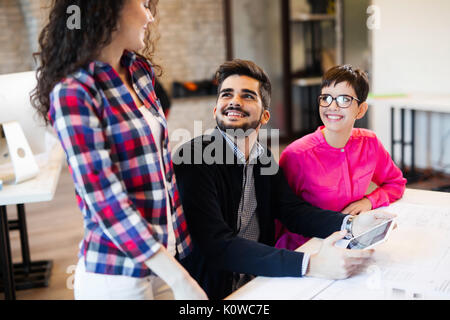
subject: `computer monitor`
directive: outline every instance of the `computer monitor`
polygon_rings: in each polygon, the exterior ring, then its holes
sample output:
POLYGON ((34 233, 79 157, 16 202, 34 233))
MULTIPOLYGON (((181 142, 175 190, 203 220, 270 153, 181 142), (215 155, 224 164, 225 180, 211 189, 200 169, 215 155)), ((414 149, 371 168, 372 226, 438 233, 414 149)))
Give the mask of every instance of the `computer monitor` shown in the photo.
POLYGON ((31 105, 30 98, 30 94, 36 86, 36 74, 34 70, 30 72, 26 72, 0 75, 0 123, 15 121, 19 122, 32 151, 35 155, 46 151, 45 139, 46 129, 43 120, 39 119, 35 109, 31 105))

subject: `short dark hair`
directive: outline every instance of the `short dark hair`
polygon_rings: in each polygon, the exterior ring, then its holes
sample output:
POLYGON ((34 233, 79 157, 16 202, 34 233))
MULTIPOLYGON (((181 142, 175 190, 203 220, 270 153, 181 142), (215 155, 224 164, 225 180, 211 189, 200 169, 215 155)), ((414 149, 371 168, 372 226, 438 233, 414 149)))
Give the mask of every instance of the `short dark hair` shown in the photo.
POLYGON ((358 99, 360 100, 359 104, 363 102, 367 99, 369 91, 369 83, 367 73, 362 70, 357 68, 355 70, 351 65, 347 64, 348 65, 341 65, 333 67, 326 72, 323 77, 321 88, 328 87, 332 85, 335 85, 341 82, 347 82, 354 90, 356 94, 358 99))
POLYGON ((215 74, 215 78, 218 84, 218 92, 219 94, 224 80, 233 75, 246 76, 253 78, 259 82, 259 93, 261 97, 263 108, 267 110, 270 106, 271 98, 271 83, 269 78, 262 68, 261 68, 252 61, 238 59, 234 59, 234 60, 223 63, 218 69, 215 74))

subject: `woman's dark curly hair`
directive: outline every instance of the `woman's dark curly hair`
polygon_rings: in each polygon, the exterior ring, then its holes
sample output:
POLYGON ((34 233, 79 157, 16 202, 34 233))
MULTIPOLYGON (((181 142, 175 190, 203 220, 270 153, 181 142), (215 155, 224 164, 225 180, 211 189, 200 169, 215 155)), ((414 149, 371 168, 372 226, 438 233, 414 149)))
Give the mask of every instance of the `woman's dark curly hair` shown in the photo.
MULTIPOLYGON (((48 124, 47 114, 50 107, 50 94, 55 85, 65 77, 82 67, 86 66, 98 57, 102 49, 112 41, 112 34, 116 30, 122 9, 126 0, 53 0, 47 25, 43 29, 39 37, 40 52, 35 53, 34 56, 38 63, 37 76, 37 85, 31 94, 31 102, 41 118, 48 124), (66 24, 68 16, 67 9, 74 4, 80 8, 81 29, 69 29, 66 24)), ((152 62, 156 39, 155 33, 149 29, 146 36, 146 48, 139 54, 152 62)), ((150 0, 151 11, 155 17, 157 0, 150 0)), ((160 72, 160 67, 151 63, 160 72)))

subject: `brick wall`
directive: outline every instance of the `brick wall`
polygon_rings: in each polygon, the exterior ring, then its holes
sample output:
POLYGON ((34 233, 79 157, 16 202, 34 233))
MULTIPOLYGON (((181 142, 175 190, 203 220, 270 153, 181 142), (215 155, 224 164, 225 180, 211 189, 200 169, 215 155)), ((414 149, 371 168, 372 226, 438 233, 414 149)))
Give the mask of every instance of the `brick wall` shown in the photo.
POLYGON ((157 49, 157 60, 165 70, 161 81, 168 90, 172 81, 197 80, 202 80, 211 78, 218 66, 223 63, 226 57, 222 0, 159 0, 159 28, 160 38, 157 49))
MULTIPOLYGON (((223 0, 159 0, 158 14, 160 39, 158 43, 156 61, 164 68, 164 74, 161 80, 164 86, 170 91, 172 81, 199 80, 210 78, 216 69, 226 58, 222 6, 223 0)), ((50 0, 0 0, 0 74, 31 70, 35 66, 30 54, 37 49, 37 38, 48 12, 45 8, 50 0)))
POLYGON ((31 53, 37 50, 37 37, 45 18, 46 9, 41 9, 48 0, 0 0, 0 74, 33 70, 34 64, 31 53))

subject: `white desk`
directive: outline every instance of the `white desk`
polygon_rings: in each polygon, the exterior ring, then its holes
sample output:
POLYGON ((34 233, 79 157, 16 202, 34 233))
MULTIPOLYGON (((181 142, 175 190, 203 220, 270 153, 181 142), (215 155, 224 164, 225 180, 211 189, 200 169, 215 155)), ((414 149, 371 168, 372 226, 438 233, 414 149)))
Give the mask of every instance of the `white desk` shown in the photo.
MULTIPOLYGON (((450 193, 445 193, 419 190, 407 189, 403 198, 384 210, 398 213, 398 228, 393 231, 389 240, 376 248, 374 260, 367 269, 360 274, 348 279, 336 281, 313 278, 279 278, 257 277, 226 298, 232 300, 240 300, 247 299, 251 300, 330 299, 390 299, 437 298, 450 299, 450 193), (427 215, 435 216, 435 219, 427 219, 427 215)), ((315 237, 296 250, 311 253, 318 250, 322 240, 315 237)))
POLYGON ((6 299, 15 299, 15 289, 25 289, 42 286, 45 286, 48 281, 52 265, 51 261, 43 261, 31 262, 30 257, 26 225, 24 204, 36 202, 49 201, 53 199, 60 174, 64 157, 64 153, 58 141, 53 141, 46 155, 38 156, 40 172, 35 178, 18 184, 4 184, 2 190, 0 190, 0 255, 3 279, 3 285, 6 299), (20 231, 21 246, 22 252, 22 263, 13 265, 11 255, 9 235, 9 230, 16 230, 20 231), (8 221, 7 216, 6 206, 12 204, 17 205, 18 216, 18 220, 12 221, 8 221))
POLYGON ((22 204, 29 203, 49 201, 53 199, 63 163, 64 153, 58 141, 56 141, 53 145, 46 159, 42 159, 39 164, 40 172, 36 177, 18 184, 4 184, 2 190, 0 190, 0 205, 2 206, 6 205, 22 203, 22 204))

